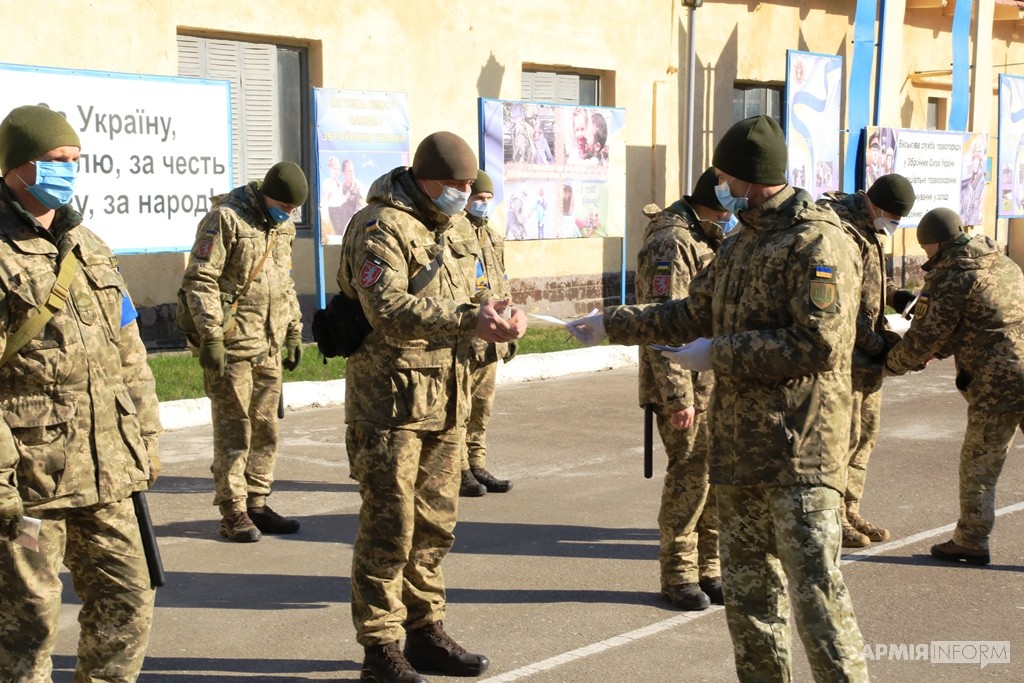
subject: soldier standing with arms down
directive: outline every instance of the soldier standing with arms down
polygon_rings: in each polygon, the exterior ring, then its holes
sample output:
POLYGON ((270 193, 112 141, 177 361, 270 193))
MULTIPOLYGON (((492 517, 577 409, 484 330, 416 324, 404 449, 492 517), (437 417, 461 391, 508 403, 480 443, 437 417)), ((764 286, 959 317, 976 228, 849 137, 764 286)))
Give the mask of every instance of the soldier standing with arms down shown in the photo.
POLYGON ((349 359, 346 374, 346 443, 352 478, 359 483, 362 503, 352 565, 352 610, 357 639, 365 651, 360 680, 381 683, 426 683, 417 670, 457 676, 477 676, 488 668, 487 656, 469 653, 444 631, 445 593, 441 562, 453 544, 458 502, 460 462, 469 407, 469 362, 474 336, 489 342, 511 342, 526 333, 526 317, 514 309, 508 322, 500 317, 508 302, 474 303, 479 244, 463 212, 479 167, 469 144, 455 134, 442 131, 427 136, 417 147, 411 168, 398 167, 373 183, 367 207, 354 216, 343 245, 337 281, 344 295, 358 300, 373 329, 349 359), (404 652, 398 642, 405 635, 404 652))
MULTIPOLYGON (((512 487, 512 481, 499 479, 486 470, 486 431, 492 410, 495 391, 498 357, 507 362, 515 355, 518 343, 514 341, 495 344, 476 338, 470 358, 471 388, 471 407, 468 419, 466 438, 466 450, 463 455, 460 495, 474 497, 486 494, 508 492, 512 487)), ((480 248, 480 258, 477 263, 476 286, 477 297, 509 300, 510 294, 504 266, 504 238, 490 227, 488 219, 493 192, 493 182, 483 170, 479 170, 466 207, 466 216, 475 231, 480 248)))
POLYGON ((154 597, 131 494, 148 488, 159 474, 158 437, 161 430, 155 386, 135 320, 137 316, 117 267, 117 259, 101 239, 82 225, 82 217, 71 206, 80 153, 80 139, 62 115, 40 106, 21 106, 10 112, 0 125, 0 369, 0 561, 0 677, 11 682, 49 681, 61 605, 60 563, 70 570, 75 591, 82 600, 76 681, 135 682, 143 663, 151 628, 154 597), (15 544, 29 517, 40 520, 37 552, 15 544))
POLYGON ((902 313, 914 296, 910 291, 897 289, 885 272, 884 236, 892 236, 898 227, 900 218, 910 214, 916 199, 912 184, 901 174, 887 174, 875 181, 865 194, 828 193, 817 202, 834 210, 858 248, 862 259, 863 277, 853 356, 853 393, 850 450, 848 459, 843 526, 843 546, 858 548, 889 539, 889 531, 866 520, 859 513, 865 486, 867 465, 879 435, 881 412, 882 364, 886 352, 899 338, 885 327, 885 306, 887 302, 902 313))
POLYGON ((272 486, 279 441, 277 410, 281 392, 282 366, 292 372, 301 361, 301 316, 291 273, 295 227, 288 214, 307 200, 308 186, 302 170, 293 162, 280 162, 269 169, 262 182, 255 181, 213 198, 213 208, 200 222, 182 286, 198 333, 199 361, 203 369, 206 392, 211 401, 214 442, 213 473, 215 488, 214 504, 221 510, 220 534, 233 542, 256 542, 264 533, 287 534, 298 532, 299 521, 281 516, 266 504, 272 486))
MULTIPOLYGON (((668 360, 655 348, 641 347, 639 361, 640 407, 652 406, 668 460, 659 513, 661 594, 670 604, 685 610, 705 610, 711 603, 724 604, 718 548, 717 508, 708 483, 708 450, 710 446, 706 413, 714 381, 712 372, 691 372, 668 360)), ((638 303, 658 303, 686 297, 687 287, 694 276, 712 260, 723 239, 725 229, 733 227, 735 220, 722 206, 715 194, 716 176, 713 168, 707 169, 698 180, 691 196, 683 197, 662 211, 654 203, 643 209, 650 220, 638 255, 636 285, 638 303)))
POLYGON ((982 566, 990 563, 989 538, 994 525, 995 488, 1017 428, 1024 428, 1024 276, 1018 266, 1004 254, 1001 246, 986 236, 971 237, 963 231, 962 219, 950 209, 938 208, 925 213, 917 228, 917 239, 929 258, 922 268, 927 273, 910 328, 887 356, 885 363, 886 374, 897 375, 920 368, 931 359, 954 356, 957 373, 956 385, 968 401, 968 421, 960 458, 960 516, 951 540, 931 547, 933 558, 982 566))
POLYGON ((816 206, 808 193, 786 184, 787 151, 783 132, 771 117, 759 116, 737 122, 719 141, 712 160, 720 182, 715 191, 722 205, 740 219, 741 229, 721 246, 714 261, 690 283, 688 298, 644 307, 609 307, 603 314, 574 321, 569 326, 583 343, 595 344, 606 335, 616 343, 691 343, 669 356, 690 370, 714 370, 716 384, 709 415, 714 448, 710 452, 710 479, 717 493, 726 613, 740 681, 791 681, 789 595, 815 681, 868 681, 861 636, 839 566, 846 455, 849 444, 852 349, 862 267, 833 211, 816 206))

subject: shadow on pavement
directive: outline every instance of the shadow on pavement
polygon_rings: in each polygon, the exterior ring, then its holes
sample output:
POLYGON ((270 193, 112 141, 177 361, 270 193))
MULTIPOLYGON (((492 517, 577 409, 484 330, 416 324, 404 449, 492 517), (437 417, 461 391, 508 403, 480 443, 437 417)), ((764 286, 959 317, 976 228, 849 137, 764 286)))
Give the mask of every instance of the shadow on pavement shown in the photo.
POLYGON ((928 567, 936 567, 967 572, 1002 571, 1017 573, 1024 573, 1024 565, 998 564, 993 563, 985 566, 979 566, 969 565, 964 562, 949 562, 935 559, 929 554, 917 554, 909 556, 887 556, 879 555, 860 558, 856 562, 867 562, 881 564, 892 564, 928 567))
MULTIPOLYGON (((352 661, 324 661, 288 659, 221 659, 178 657, 147 657, 141 674, 138 679, 139 683, 240 683, 279 683, 324 680, 320 677, 308 678, 300 674, 334 672, 355 672, 356 676, 351 680, 357 680, 360 663, 352 661)), ((76 659, 69 656, 54 656, 53 683, 72 683, 76 659)))
MULTIPOLYGON (((153 494, 170 493, 210 493, 212 500, 213 486, 212 475, 208 477, 180 476, 165 475, 160 477, 152 489, 153 494)), ((299 481, 286 479, 274 481, 273 492, 325 492, 358 493, 358 485, 354 483, 338 483, 319 481, 299 481)))

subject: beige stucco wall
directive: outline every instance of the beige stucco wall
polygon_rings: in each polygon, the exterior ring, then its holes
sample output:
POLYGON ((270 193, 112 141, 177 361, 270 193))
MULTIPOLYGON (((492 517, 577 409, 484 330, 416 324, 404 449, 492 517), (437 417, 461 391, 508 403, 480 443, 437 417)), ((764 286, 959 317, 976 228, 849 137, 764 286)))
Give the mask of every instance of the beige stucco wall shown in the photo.
MULTIPOLYGON (((518 99, 522 66, 556 67, 602 74, 602 105, 626 108, 627 180, 627 268, 632 269, 645 222, 640 210, 647 202, 669 203, 681 195, 684 158, 680 129, 686 73, 688 10, 677 0, 382 0, 356 3, 333 0, 106 0, 96 3, 36 0, 32 11, 4 17, 17 25, 0 45, 0 62, 176 76, 178 32, 295 45, 307 48, 312 86, 408 92, 412 145, 433 130, 449 129, 475 143, 477 136, 477 97, 518 99)), ((844 55, 848 82, 852 48, 852 20, 856 3, 819 0, 780 3, 715 0, 697 10, 693 178, 709 164, 716 139, 732 121, 732 88, 735 81, 778 85, 784 83, 786 48, 844 55)), ((890 1, 882 125, 923 128, 928 96, 949 96, 949 89, 914 86, 906 77, 914 71, 947 68, 952 60, 949 17, 940 10, 903 10, 904 0, 890 1)), ((514 242, 507 246, 509 276, 522 280, 587 278, 599 284, 602 273, 618 274, 622 245, 619 239, 514 242)), ((181 254, 124 257, 123 270, 140 307, 171 303, 186 259, 181 254)), ((1017 22, 996 22, 993 40, 984 29, 979 50, 990 50, 994 70, 1023 74, 1024 46, 1017 22)), ((302 238, 295 252, 295 273, 300 293, 313 294, 313 240, 302 238)), ((988 107, 974 106, 977 130, 987 126, 993 153, 996 147, 995 95, 988 107)), ((338 250, 327 249, 325 263, 329 291, 333 290, 338 250)), ((896 254, 918 253, 913 239, 901 234, 893 248, 896 254)), ((995 233, 994 217, 985 226, 986 233, 995 233)))

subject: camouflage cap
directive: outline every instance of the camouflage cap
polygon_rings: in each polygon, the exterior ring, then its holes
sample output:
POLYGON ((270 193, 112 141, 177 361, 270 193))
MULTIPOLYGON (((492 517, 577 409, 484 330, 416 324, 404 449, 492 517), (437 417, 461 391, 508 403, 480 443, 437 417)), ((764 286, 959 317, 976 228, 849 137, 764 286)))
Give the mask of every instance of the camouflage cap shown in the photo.
POLYGON ((955 211, 944 207, 940 207, 927 212, 921 219, 917 227, 916 236, 919 244, 940 244, 956 237, 963 233, 963 221, 955 211))

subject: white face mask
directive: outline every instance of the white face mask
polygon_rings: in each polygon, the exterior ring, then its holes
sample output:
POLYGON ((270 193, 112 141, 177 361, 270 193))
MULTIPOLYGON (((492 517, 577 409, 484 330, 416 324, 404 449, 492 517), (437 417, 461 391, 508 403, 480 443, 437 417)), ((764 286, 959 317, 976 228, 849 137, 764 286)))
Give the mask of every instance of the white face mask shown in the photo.
POLYGON ((883 217, 878 217, 873 220, 873 225, 876 231, 885 233, 887 236, 891 237, 899 227, 899 221, 890 219, 883 217))

